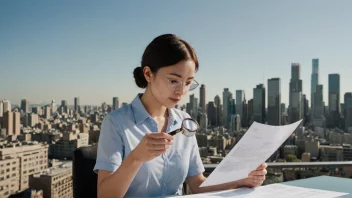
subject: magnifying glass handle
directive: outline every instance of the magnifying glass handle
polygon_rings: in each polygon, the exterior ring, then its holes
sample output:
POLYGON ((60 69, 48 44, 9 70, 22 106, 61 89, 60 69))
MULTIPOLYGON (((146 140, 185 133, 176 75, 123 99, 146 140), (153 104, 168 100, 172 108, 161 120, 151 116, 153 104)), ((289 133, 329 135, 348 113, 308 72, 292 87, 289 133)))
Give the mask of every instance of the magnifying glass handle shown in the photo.
POLYGON ((177 134, 177 133, 181 131, 181 129, 176 129, 178 130, 175 130, 169 133, 169 134, 173 136, 177 134))

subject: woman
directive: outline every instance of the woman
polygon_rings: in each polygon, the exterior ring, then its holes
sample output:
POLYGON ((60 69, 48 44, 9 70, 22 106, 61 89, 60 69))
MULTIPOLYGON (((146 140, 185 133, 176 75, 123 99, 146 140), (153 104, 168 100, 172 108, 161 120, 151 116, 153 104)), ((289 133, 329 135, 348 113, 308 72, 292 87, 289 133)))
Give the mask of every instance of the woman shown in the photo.
POLYGON ((198 68, 198 60, 193 48, 185 41, 172 34, 166 34, 157 37, 148 45, 142 57, 141 66, 134 69, 135 82, 139 88, 146 88, 144 94, 138 94, 130 104, 108 114, 103 121, 98 146, 97 162, 93 170, 98 173, 98 197, 130 197, 180 195, 182 191, 182 185, 185 180, 193 193, 199 193, 219 190, 232 189, 244 186, 253 187, 261 185, 265 178, 267 165, 263 164, 250 174, 248 178, 233 182, 209 187, 199 187, 205 179, 203 175, 204 169, 199 153, 196 136, 187 137, 180 133, 172 136, 167 133, 180 128, 182 120, 191 117, 186 113, 173 107, 184 97, 187 92, 196 88, 198 84, 194 79, 194 75, 198 68))

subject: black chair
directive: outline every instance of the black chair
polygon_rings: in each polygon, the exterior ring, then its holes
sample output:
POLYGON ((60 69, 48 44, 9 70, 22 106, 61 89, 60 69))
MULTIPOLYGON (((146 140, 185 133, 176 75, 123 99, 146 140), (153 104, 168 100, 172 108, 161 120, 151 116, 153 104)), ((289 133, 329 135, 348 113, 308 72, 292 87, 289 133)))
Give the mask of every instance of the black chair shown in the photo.
MULTIPOLYGON (((97 152, 97 145, 93 145, 91 146, 81 147, 75 150, 73 158, 73 166, 72 170, 73 184, 73 198, 79 198, 83 197, 96 198, 97 196, 97 174, 92 171, 94 167, 96 162, 97 152)), ((183 183, 183 194, 188 194, 187 185, 186 183, 183 183)))
POLYGON ((97 152, 97 145, 93 145, 91 146, 81 147, 75 150, 73 158, 73 166, 72 170, 73 182, 73 198, 84 198, 88 197, 93 198, 97 197, 97 174, 92 171, 94 167, 96 162, 97 152))

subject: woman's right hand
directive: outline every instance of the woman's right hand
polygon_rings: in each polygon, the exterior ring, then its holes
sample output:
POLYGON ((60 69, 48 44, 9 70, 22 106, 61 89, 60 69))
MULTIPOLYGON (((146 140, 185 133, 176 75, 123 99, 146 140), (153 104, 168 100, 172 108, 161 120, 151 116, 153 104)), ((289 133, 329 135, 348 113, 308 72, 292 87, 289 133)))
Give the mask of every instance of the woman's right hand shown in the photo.
POLYGON ((134 160, 136 160, 140 162, 146 162, 151 160, 160 155, 165 153, 169 147, 169 145, 172 145, 173 137, 173 136, 163 132, 153 132, 151 133, 147 133, 140 142, 137 146, 131 153, 132 156, 134 160))

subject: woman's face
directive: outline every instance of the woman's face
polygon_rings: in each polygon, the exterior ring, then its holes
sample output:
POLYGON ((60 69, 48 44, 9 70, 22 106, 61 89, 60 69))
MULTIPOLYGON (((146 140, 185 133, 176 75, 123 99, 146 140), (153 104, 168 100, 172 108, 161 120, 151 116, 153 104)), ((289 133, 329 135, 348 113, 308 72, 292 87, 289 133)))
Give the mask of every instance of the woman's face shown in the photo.
POLYGON ((173 65, 159 69, 156 73, 152 75, 151 80, 149 85, 153 95, 160 104, 168 108, 172 108, 184 97, 193 83, 194 85, 195 64, 193 60, 183 60, 174 65, 173 65))

